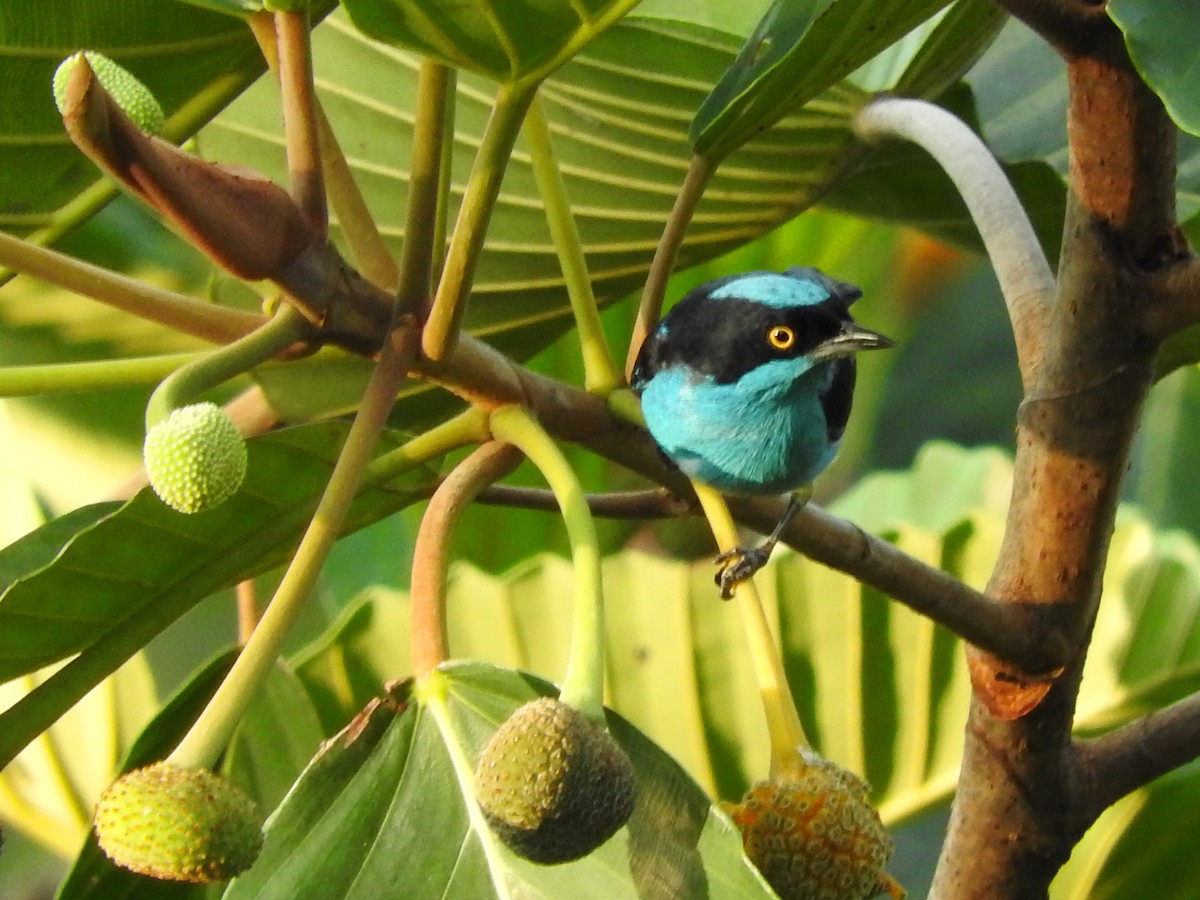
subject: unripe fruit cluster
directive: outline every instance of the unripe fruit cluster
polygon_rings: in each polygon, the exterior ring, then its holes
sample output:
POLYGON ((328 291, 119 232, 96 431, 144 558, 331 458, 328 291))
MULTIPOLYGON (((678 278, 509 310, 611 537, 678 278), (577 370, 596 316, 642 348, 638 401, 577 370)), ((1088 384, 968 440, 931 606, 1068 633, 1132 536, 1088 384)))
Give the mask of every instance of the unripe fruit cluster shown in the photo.
POLYGON ((126 773, 103 792, 96 806, 95 828, 101 849, 118 865, 137 873, 165 880, 199 883, 227 880, 251 866, 263 845, 260 819, 252 800, 232 783, 206 770, 187 769, 164 763, 159 763, 126 773))
POLYGON ((491 828, 514 853, 535 863, 550 864, 569 862, 586 856, 610 838, 629 818, 634 808, 635 788, 633 769, 626 755, 607 731, 574 708, 552 698, 539 698, 520 707, 495 732, 481 756, 476 773, 476 797, 491 828))
POLYGON ((143 456, 150 485, 163 502, 183 513, 192 514, 217 506, 235 493, 244 479, 247 466, 247 452, 244 439, 227 413, 213 403, 203 402, 174 409, 166 419, 151 428, 144 441, 143 456))

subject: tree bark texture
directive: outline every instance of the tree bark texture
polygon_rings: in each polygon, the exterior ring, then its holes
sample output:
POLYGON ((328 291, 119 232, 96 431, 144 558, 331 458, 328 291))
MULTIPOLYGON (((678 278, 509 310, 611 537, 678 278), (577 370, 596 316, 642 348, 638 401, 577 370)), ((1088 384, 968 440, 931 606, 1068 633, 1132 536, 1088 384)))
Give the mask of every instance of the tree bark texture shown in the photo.
POLYGON ((1015 0, 1004 5, 1039 31, 1063 55, 1068 70, 1070 163, 1068 207, 1055 303, 1043 341, 1040 366, 1018 412, 1014 491, 1001 552, 987 591, 994 598, 1056 612, 1075 642, 1065 667, 1049 673, 1027 672, 977 651, 969 654, 975 695, 966 731, 963 770, 931 896, 943 899, 1042 897, 1079 837, 1098 814, 1071 735, 1075 701, 1100 592, 1121 483, 1144 400, 1151 385, 1158 338, 1149 327, 1155 275, 1188 254, 1175 221, 1175 126, 1132 66, 1119 31, 1097 3, 1015 0))

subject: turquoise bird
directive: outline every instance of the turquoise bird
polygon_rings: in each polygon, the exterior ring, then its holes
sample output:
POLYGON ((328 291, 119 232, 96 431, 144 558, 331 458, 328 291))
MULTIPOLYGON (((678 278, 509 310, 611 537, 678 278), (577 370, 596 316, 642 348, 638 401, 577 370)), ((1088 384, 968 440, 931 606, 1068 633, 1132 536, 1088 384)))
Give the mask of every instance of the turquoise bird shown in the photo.
POLYGON ((854 323, 848 309, 862 291, 811 268, 792 267, 781 273, 757 271, 712 280, 690 292, 660 321, 641 347, 632 375, 632 387, 639 395, 648 430, 666 456, 687 476, 729 493, 747 495, 792 494, 783 516, 762 547, 736 550, 720 556, 717 580, 723 597, 765 564, 784 528, 805 500, 796 495, 833 461, 851 411, 858 351, 894 346, 892 340, 854 323))

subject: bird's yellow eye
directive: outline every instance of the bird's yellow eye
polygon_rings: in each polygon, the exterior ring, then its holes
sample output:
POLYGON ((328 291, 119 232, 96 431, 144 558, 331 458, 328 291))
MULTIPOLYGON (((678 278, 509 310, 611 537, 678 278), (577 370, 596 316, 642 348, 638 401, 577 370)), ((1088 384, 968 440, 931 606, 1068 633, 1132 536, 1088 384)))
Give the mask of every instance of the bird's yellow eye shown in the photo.
POLYGON ((796 335, 792 328, 785 325, 774 325, 769 328, 767 332, 767 340, 771 347, 777 350, 784 351, 790 350, 795 344, 796 340, 796 335))

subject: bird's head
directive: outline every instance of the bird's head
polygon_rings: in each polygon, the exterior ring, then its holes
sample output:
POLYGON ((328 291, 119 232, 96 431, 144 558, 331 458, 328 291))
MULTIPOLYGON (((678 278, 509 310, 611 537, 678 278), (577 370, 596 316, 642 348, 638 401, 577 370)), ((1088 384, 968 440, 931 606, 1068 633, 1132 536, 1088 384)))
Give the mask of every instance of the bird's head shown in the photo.
POLYGON ((830 278, 816 269, 793 267, 782 273, 756 271, 710 281, 689 293, 665 316, 643 345, 633 372, 633 386, 640 391, 658 371, 680 367, 719 384, 731 384, 768 363, 785 360, 795 361, 788 370, 794 378, 823 362, 853 355, 857 351, 894 346, 891 340, 852 321, 848 307, 862 294, 856 287, 830 278))

